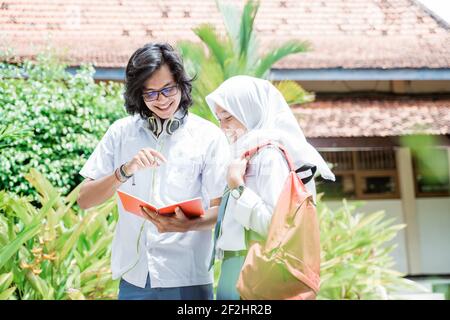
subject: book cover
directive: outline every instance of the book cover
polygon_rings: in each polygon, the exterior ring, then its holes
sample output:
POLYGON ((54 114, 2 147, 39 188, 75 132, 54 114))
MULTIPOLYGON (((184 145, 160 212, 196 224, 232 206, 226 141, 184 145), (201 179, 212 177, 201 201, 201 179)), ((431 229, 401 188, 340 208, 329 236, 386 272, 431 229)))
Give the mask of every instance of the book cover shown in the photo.
POLYGON ((204 211, 200 197, 183 201, 159 208, 145 201, 127 193, 119 190, 117 192, 124 208, 126 211, 146 219, 146 215, 142 212, 141 207, 145 207, 162 215, 171 215, 175 213, 175 209, 178 205, 187 217, 197 217, 203 215, 204 211))

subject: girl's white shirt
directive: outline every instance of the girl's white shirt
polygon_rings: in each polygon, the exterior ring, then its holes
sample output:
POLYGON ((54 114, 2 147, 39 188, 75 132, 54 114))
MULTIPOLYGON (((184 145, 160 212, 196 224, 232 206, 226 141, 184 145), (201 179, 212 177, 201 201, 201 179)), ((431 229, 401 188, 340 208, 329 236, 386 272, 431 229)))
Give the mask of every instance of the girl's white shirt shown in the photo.
MULTIPOLYGON (((245 236, 245 230, 252 230, 264 237, 267 236, 272 215, 289 173, 287 163, 282 153, 277 148, 271 147, 266 147, 253 157, 247 170, 245 177, 245 188, 243 193, 237 200, 230 195, 222 224, 221 231, 216 246, 216 256, 220 258, 223 251, 238 251, 246 249, 245 236)), ((314 180, 310 180, 305 186, 315 200, 316 194, 314 180)), ((312 172, 308 171, 303 174, 305 177, 312 172)))

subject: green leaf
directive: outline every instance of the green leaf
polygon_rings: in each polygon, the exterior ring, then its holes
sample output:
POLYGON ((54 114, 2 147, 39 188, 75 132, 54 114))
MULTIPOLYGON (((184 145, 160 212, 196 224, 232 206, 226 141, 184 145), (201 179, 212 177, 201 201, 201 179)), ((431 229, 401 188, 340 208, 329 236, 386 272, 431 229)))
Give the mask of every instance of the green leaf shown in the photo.
POLYGON ((309 42, 303 41, 290 41, 280 46, 271 50, 262 58, 260 60, 256 68, 254 73, 256 77, 265 77, 267 73, 274 64, 283 58, 289 55, 296 53, 300 53, 309 50, 310 46, 309 42))
POLYGON ((26 275, 26 277, 31 285, 40 295, 44 300, 49 300, 53 298, 54 294, 54 290, 50 287, 47 284, 43 279, 38 276, 36 276, 33 272, 29 271, 28 271, 26 275))
POLYGON ((0 275, 0 292, 6 290, 11 284, 13 280, 13 273, 11 272, 7 273, 5 273, 0 275))
POLYGON ((318 201, 317 208, 319 216, 321 236, 321 284, 318 299, 380 299, 390 295, 393 290, 397 291, 408 285, 408 281, 403 278, 403 274, 391 269, 394 265, 393 258, 390 254, 395 246, 388 243, 405 225, 395 224, 394 218, 385 218, 383 211, 367 214, 353 212, 362 204, 350 203, 343 199, 341 207, 331 211, 324 202, 318 201))
POLYGON ((100 211, 96 211, 92 210, 86 215, 76 227, 67 240, 62 248, 60 253, 58 257, 57 263, 58 265, 64 260, 71 249, 73 248, 77 241, 80 235, 88 226, 91 221, 98 218, 100 216, 105 213, 100 211))
POLYGON ((384 218, 385 214, 385 212, 383 211, 379 211, 368 215, 361 220, 357 225, 355 229, 357 229, 355 230, 361 229, 368 225, 377 223, 384 218))
POLYGON ((80 290, 76 289, 69 289, 67 293, 70 300, 86 300, 85 296, 84 296, 80 290))
POLYGON ((5 246, 0 249, 0 270, 7 263, 12 256, 16 254, 21 246, 27 241, 35 236, 39 231, 41 225, 39 221, 25 227, 23 231, 19 234, 17 236, 12 242, 5 246))
POLYGON ((288 105, 300 104, 303 103, 310 102, 314 100, 314 94, 309 93, 302 88, 297 82, 293 81, 281 81, 275 85, 277 89, 281 92, 288 105))
POLYGON ((222 16, 226 31, 231 42, 232 42, 233 48, 239 48, 239 32, 240 26, 238 22, 240 19, 240 12, 235 6, 231 5, 227 5, 224 1, 220 1, 216 0, 216 5, 218 9, 222 16))
POLYGON ((194 32, 202 41, 208 48, 210 52, 217 62, 223 70, 225 67, 225 63, 227 58, 231 52, 229 43, 226 41, 220 41, 220 36, 216 32, 214 26, 207 24, 203 24, 193 29, 194 32))
POLYGON ((186 41, 180 41, 177 43, 177 47, 181 54, 183 58, 184 66, 186 71, 190 77, 198 76, 200 72, 202 64, 206 61, 205 51, 203 46, 199 43, 194 43, 186 41))
POLYGON ((95 244, 89 251, 90 252, 87 255, 88 260, 89 258, 98 257, 100 253, 101 252, 108 249, 111 243, 113 238, 113 234, 109 234, 111 235, 104 236, 98 241, 95 244))
POLYGON ((28 212, 26 205, 26 200, 22 198, 13 199, 15 198, 10 198, 8 202, 10 208, 18 218, 24 222, 25 224, 29 224, 31 222, 32 218, 30 214, 28 212))
POLYGON ((253 34, 253 28, 254 22, 257 12, 259 8, 259 2, 254 2, 251 0, 245 4, 241 18, 239 33, 239 57, 246 57, 251 49, 256 49, 254 44, 255 40, 253 34))
POLYGON ((16 287, 12 287, 0 292, 0 300, 7 300, 11 298, 16 290, 16 287))

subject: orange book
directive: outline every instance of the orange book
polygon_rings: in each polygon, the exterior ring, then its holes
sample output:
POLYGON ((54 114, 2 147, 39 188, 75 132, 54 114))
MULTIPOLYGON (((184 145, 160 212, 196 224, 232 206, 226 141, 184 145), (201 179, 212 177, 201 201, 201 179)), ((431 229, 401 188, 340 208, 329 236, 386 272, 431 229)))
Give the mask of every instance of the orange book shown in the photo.
POLYGON ((195 217, 203 215, 204 211, 200 197, 183 201, 178 203, 173 204, 159 208, 145 201, 127 193, 119 190, 117 192, 124 208, 127 211, 141 217, 146 218, 146 215, 142 212, 141 207, 145 207, 162 215, 170 215, 174 214, 176 206, 180 208, 184 213, 187 217, 195 217))

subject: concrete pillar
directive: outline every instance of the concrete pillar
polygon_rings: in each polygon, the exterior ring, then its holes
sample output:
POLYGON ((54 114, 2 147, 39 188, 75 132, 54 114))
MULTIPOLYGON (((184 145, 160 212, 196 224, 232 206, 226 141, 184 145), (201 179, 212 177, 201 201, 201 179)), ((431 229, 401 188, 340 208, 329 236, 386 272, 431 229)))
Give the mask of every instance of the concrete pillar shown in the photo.
POLYGON ((401 147, 396 150, 396 155, 397 169, 399 178, 400 198, 401 196, 403 214, 405 223, 407 224, 405 232, 406 236, 406 244, 408 260, 408 274, 422 274, 421 260, 420 239, 417 215, 415 192, 414 174, 410 149, 406 147, 401 147))
POLYGON ((447 149, 447 153, 448 157, 447 156, 448 160, 448 167, 449 181, 450 179, 450 147, 445 148, 447 149))

